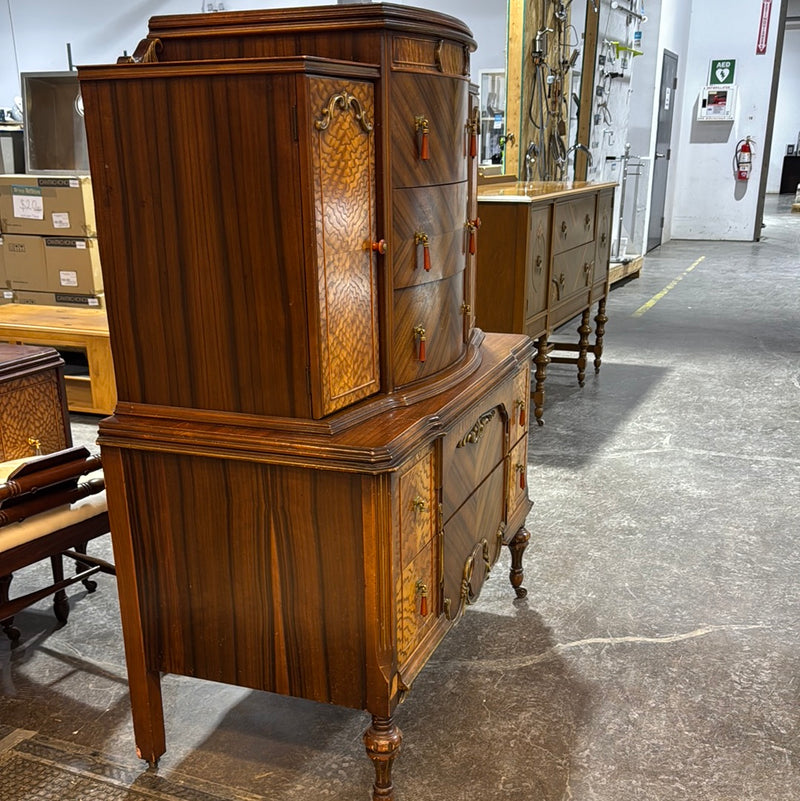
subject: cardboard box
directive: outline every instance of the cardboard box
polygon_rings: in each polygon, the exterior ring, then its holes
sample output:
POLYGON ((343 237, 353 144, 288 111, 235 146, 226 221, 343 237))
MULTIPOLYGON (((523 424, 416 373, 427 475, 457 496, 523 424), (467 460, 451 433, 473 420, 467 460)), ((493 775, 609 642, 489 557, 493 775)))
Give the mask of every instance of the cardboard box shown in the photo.
POLYGON ((48 284, 46 288, 54 292, 87 295, 96 295, 103 290, 102 274, 96 238, 43 237, 48 284))
POLYGON ((77 237, 96 237, 96 225, 90 177, 86 176, 69 176, 61 177, 13 174, 15 175, 0 175, 0 229, 3 233, 48 236, 77 237))
POLYGON ((15 289, 39 291, 49 290, 45 260, 43 240, 40 236, 3 234, 3 249, 6 273, 10 288, 15 289))
POLYGON ((15 291, 15 303, 31 305, 64 306, 76 308, 105 308, 105 300, 103 292, 97 295, 84 295, 64 293, 25 291, 15 291))
POLYGON ((2 235, 0 233, 0 289, 5 289, 9 287, 7 274, 5 266, 4 244, 2 235))

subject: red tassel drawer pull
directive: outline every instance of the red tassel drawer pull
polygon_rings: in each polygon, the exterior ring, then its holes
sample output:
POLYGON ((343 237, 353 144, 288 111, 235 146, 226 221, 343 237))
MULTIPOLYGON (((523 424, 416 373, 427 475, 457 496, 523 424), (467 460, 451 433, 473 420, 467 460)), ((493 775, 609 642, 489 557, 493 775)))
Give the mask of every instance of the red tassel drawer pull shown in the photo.
POLYGON ((414 327, 414 333, 417 344, 418 352, 418 360, 423 363, 426 361, 426 332, 425 328, 421 326, 414 327))
POLYGON ((415 119, 415 129, 420 139, 418 148, 420 160, 429 160, 430 156, 429 151, 429 137, 430 131, 429 122, 427 118, 423 116, 417 116, 415 119))
POLYGON ((416 595, 420 598, 419 611, 420 616, 425 617, 428 613, 428 605, 427 601, 428 597, 428 590, 427 585, 420 580, 416 585, 416 595))
POLYGON ((481 223, 480 217, 473 220, 467 220, 466 226, 469 232, 469 251, 470 255, 474 255, 476 252, 476 237, 477 231, 480 227, 481 223))

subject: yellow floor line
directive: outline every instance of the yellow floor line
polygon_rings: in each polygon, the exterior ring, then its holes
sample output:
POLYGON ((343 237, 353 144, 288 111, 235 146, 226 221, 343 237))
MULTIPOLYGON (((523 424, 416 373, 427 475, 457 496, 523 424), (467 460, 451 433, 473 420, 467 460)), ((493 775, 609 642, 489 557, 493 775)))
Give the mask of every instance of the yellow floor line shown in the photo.
POLYGON ((633 313, 631 317, 640 317, 651 308, 679 283, 682 279, 698 266, 705 258, 705 256, 701 256, 689 267, 685 271, 633 313))

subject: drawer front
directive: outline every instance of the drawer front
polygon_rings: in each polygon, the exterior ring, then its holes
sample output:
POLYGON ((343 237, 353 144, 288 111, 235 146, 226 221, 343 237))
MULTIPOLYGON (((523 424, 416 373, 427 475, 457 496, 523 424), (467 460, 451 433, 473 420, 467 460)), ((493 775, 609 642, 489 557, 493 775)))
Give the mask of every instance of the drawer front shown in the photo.
POLYGON ((506 405, 509 416, 509 442, 514 443, 528 431, 529 425, 530 403, 530 363, 526 362, 510 384, 510 396, 506 405))
POLYGON ((594 267, 595 249, 594 241, 554 257, 551 281, 551 307, 564 302, 579 292, 588 290, 591 285, 594 267))
POLYGON ((552 208, 549 204, 546 208, 530 209, 527 239, 526 287, 526 322, 543 313, 547 309, 548 295, 548 289, 547 285, 550 259, 550 244, 552 208))
POLYGON ((593 283, 606 282, 608 275, 613 218, 613 205, 614 195, 613 190, 599 194, 597 202, 596 248, 593 283))
POLYGON ((503 408, 511 396, 510 383, 500 388, 480 404, 472 407, 448 432, 443 443, 442 470, 442 488, 443 518, 445 522, 453 515, 475 489, 503 460, 505 444, 505 421, 503 408))
POLYGON ((397 630, 397 640, 398 658, 401 665, 411 654, 438 618, 440 606, 440 586, 438 562, 438 539, 429 543, 403 571, 395 587, 397 630))
POLYGON ((392 183, 395 188, 462 182, 467 180, 467 134, 468 112, 467 83, 463 80, 444 76, 422 75, 410 73, 393 73, 391 84, 390 118, 392 171, 392 183))
POLYGON ((50 370, 37 374, 25 376, 0 384, 0 461, 36 456, 37 448, 43 454, 51 453, 72 445, 67 433, 69 421, 65 421, 57 371, 50 370))
POLYGON ((464 271, 453 276, 434 283, 394 290, 394 352, 395 386, 402 386, 431 375, 456 363, 465 352, 463 325, 464 271))
POLYGON ((404 569, 430 541, 436 532, 437 509, 436 473, 434 449, 429 447, 400 472, 398 480, 397 499, 399 522, 401 563, 404 569))
POLYGON ((467 183, 462 183, 416 189, 399 189, 392 193, 393 205, 392 261, 395 287, 405 287, 437 280, 454 274, 464 269, 466 254, 467 232, 465 226, 467 219, 467 183))
POLYGON ((527 502, 528 497, 527 478, 527 453, 528 439, 525 435, 512 449, 509 455, 506 472, 506 487, 507 519, 512 518, 518 507, 527 502))
POLYGON ((593 242, 595 235, 595 195, 589 195, 561 202, 555 203, 555 223, 553 237, 553 252, 557 254, 571 249, 586 243, 593 242))
POLYGON ((489 570, 499 555, 502 543, 504 498, 504 472, 502 466, 498 466, 467 500, 458 512, 444 527, 443 556, 444 564, 443 585, 445 614, 453 620, 464 611, 465 606, 476 601, 489 570))
POLYGON ((469 52, 463 45, 442 39, 397 35, 392 38, 392 67, 396 70, 406 70, 458 76, 467 76, 469 72, 469 52))

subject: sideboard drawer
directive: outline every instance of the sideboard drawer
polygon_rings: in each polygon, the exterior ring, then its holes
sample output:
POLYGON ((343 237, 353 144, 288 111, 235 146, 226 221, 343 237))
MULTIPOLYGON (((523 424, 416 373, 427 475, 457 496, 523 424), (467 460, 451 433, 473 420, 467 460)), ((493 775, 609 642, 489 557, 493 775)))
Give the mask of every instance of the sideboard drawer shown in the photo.
POLYGON ((554 257, 551 284, 551 307, 565 301, 578 292, 586 290, 591 286, 595 259, 595 242, 591 242, 567 252, 560 253, 554 257))
POLYGON ((397 72, 392 78, 389 123, 392 142, 392 182, 395 187, 425 186, 467 181, 467 166, 468 83, 462 79, 451 77, 397 72))
POLYGON ((595 194, 591 194, 555 204, 555 214, 553 240, 553 253, 557 254, 569 250, 582 244, 594 241, 595 211, 595 194))
POLYGON ((461 506, 475 487, 503 460, 505 439, 504 420, 500 409, 509 394, 508 390, 501 388, 481 406, 473 406, 448 432, 443 444, 442 468, 443 482, 442 492, 443 516, 445 523, 461 506))
POLYGON ((394 350, 395 386, 402 386, 431 375, 452 365, 463 355, 465 349, 463 326, 464 274, 462 272, 437 282, 399 289, 394 291, 394 329, 393 346, 394 350))
POLYGON ((518 507, 528 499, 527 482, 527 454, 528 438, 524 437, 514 445, 510 453, 506 475, 507 518, 512 518, 518 507))
POLYGON ((507 405, 507 409, 509 416, 509 442, 513 444, 528 431, 530 409, 529 405, 530 393, 530 363, 525 363, 511 382, 510 395, 507 405))
POLYGON ((403 569, 409 564, 432 538, 436 531, 437 507, 436 477, 434 448, 426 449, 401 472, 398 479, 398 504, 401 562, 403 569))
POLYGON ((464 268, 467 238, 465 226, 467 219, 467 182, 425 188, 399 189, 393 192, 393 208, 392 259, 395 288, 411 286, 447 277, 464 268))
POLYGON ((431 541, 403 571, 396 588, 396 607, 398 660, 401 665, 405 662, 438 618, 440 606, 439 591, 439 575, 437 553, 437 541, 431 541))
POLYGON ((499 555, 502 543, 504 503, 504 470, 501 464, 491 474, 468 498, 459 511, 445 524, 443 549, 444 567, 443 580, 445 613, 452 619, 462 612, 464 606, 476 600, 491 567, 499 555))

